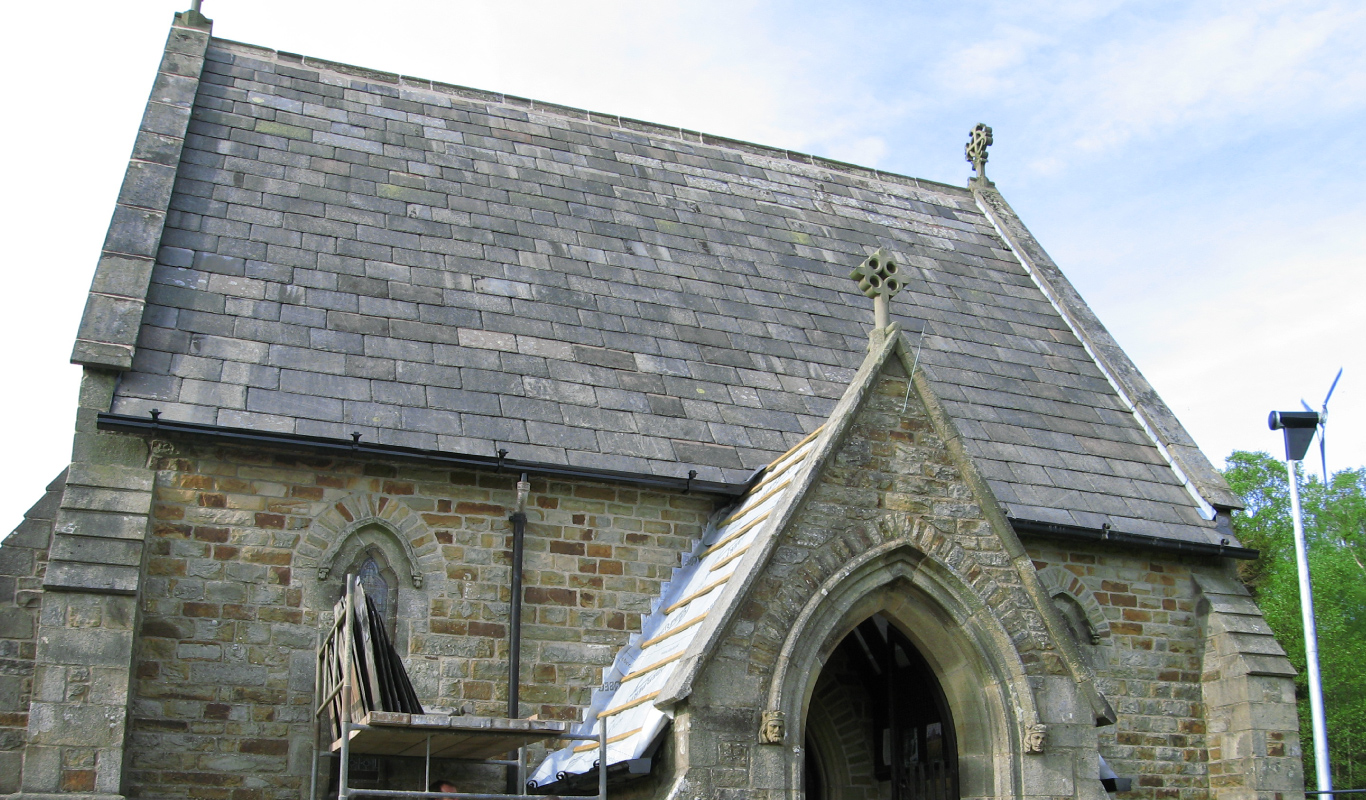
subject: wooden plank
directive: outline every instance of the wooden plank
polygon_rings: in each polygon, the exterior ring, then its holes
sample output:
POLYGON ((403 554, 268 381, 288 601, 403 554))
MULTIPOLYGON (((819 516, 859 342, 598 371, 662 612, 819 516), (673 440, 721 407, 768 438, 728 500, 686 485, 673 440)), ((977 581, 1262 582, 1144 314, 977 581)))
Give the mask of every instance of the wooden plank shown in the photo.
MULTIPOLYGON (((521 746, 556 738, 568 729, 568 723, 562 721, 509 719, 467 716, 424 715, 373 711, 360 721, 369 728, 352 731, 351 752, 373 755, 408 756, 423 757, 427 751, 427 741, 430 736, 432 757, 497 758, 521 746)), ((340 748, 340 739, 331 744, 333 752, 340 748)))

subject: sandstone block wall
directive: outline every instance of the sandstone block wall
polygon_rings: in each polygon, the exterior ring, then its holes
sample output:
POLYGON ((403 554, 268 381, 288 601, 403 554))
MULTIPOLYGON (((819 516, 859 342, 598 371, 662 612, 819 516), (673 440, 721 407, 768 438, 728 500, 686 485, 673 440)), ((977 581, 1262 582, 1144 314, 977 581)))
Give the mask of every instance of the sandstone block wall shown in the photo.
POLYGON ((1103 692, 1118 712, 1118 724, 1099 729, 1101 753, 1118 775, 1135 779, 1129 796, 1146 800, 1268 797, 1303 790, 1292 669, 1248 593, 1217 559, 1137 552, 1129 548, 1086 546, 1037 540, 1027 543, 1041 576, 1066 575, 1071 579, 1048 580, 1054 591, 1065 590, 1086 612, 1099 641, 1079 645, 1103 692))
POLYGON ((32 698, 36 636, 39 616, 42 605, 42 582, 46 567, 52 527, 64 489, 66 472, 62 472, 48 487, 44 495, 26 514, 19 526, 0 543, 0 795, 18 790, 32 698))
MULTIPOLYGON (((197 442, 149 442, 150 524, 135 613, 132 596, 42 590, 52 526, 66 485, 60 478, 0 551, 0 781, 38 783, 69 792, 100 790, 104 766, 99 750, 79 732, 104 731, 102 724, 48 726, 43 716, 124 707, 123 669, 101 651, 135 651, 130 737, 118 723, 107 738, 128 760, 125 790, 132 797, 297 798, 306 786, 312 752, 313 655, 316 633, 328 620, 349 557, 343 543, 364 535, 385 544, 397 586, 397 638, 424 703, 490 715, 505 713, 513 475, 248 449, 197 442), (39 628, 62 633, 40 649, 39 628)), ((656 796, 686 773, 684 797, 784 797, 795 781, 781 748, 757 744, 756 730, 778 654, 799 610, 827 577, 861 553, 901 541, 958 575, 1006 632, 1050 729, 1047 752, 1015 762, 995 756, 998 776, 1024 765, 1018 788, 1023 795, 1089 796, 1097 747, 1119 774, 1136 781, 1131 797, 1158 800, 1240 800, 1294 790, 1301 780, 1291 671, 1255 606, 1217 560, 1037 539, 1025 543, 1046 591, 1066 593, 1087 619, 1076 646, 1120 717, 1117 725, 1093 730, 1069 692, 1065 666, 1007 553, 922 407, 907 398, 905 378, 891 366, 778 547, 679 716, 652 776, 625 789, 625 797, 656 796)), ((717 503, 711 498, 533 477, 526 546, 521 714, 578 720, 605 666, 630 635, 717 503)), ((965 791, 993 756, 960 742, 965 791)), ((960 725, 989 724, 959 705, 960 725)), ((944 681, 982 680, 959 670, 944 681)), ((843 719, 838 729, 857 732, 857 722, 843 719)))
POLYGON ((1096 672, 1098 687, 1118 712, 1118 724, 1099 729, 1101 753, 1118 775, 1134 778, 1132 798, 1202 800, 1208 796, 1204 710, 1201 681, 1204 636, 1197 621, 1194 573, 1223 569, 1213 560, 1141 553, 1134 550, 1037 540, 1025 542, 1039 571, 1058 566, 1076 578, 1062 587, 1092 614, 1101 615, 1091 622, 1101 641, 1078 643, 1090 667, 1096 672))
POLYGON ((1247 800, 1278 797, 1283 793, 1296 793, 1304 789, 1302 750, 1298 732, 1294 670, 1246 589, 1231 575, 1207 574, 1195 576, 1199 594, 1197 613, 1205 638, 1202 684, 1206 715, 1208 758, 1211 794, 1217 800, 1247 800))
MULTIPOLYGON (((139 635, 130 768, 132 792, 143 797, 298 798, 309 770, 314 640, 340 590, 342 565, 320 582, 318 570, 339 536, 374 525, 407 536, 422 587, 398 564, 398 641, 423 704, 505 715, 512 505, 517 476, 180 444, 159 460, 139 635)), ((521 712, 556 719, 577 719, 619 646, 625 642, 714 507, 710 498, 533 477, 526 540, 521 712)))

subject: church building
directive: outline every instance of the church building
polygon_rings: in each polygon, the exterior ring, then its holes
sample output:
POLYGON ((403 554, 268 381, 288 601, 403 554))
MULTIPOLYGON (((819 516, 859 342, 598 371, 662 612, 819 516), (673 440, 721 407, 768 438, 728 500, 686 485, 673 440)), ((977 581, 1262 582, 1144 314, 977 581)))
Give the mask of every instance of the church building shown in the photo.
POLYGON ((286 800, 423 791, 438 777, 469 793, 598 796, 637 800, 955 800, 959 798, 1273 800, 1304 791, 1292 668, 1234 570, 1247 557, 1229 524, 1240 502, 985 174, 991 129, 979 124, 967 144, 976 177, 958 187, 676 128, 217 39, 197 10, 176 15, 94 275, 71 360, 84 368, 71 461, 0 549, 0 796, 20 798, 286 800), (404 716, 394 742, 421 726, 547 732, 519 768, 365 748, 381 718, 340 751, 326 725, 326 641, 363 588, 376 641, 387 640, 425 713, 404 716))

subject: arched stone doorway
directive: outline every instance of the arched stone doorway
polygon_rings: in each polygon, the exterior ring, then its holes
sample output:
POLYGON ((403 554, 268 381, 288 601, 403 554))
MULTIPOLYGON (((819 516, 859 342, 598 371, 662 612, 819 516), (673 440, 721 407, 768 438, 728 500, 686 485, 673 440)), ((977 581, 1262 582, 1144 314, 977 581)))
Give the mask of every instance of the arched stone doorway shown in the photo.
POLYGON ((959 800, 957 743, 951 708, 931 666, 911 641, 880 613, 864 620, 838 643, 824 665, 811 697, 804 736, 805 748, 804 785, 806 800, 959 800))
MULTIPOLYGON (((824 776, 818 789, 828 789, 826 800, 879 800, 890 795, 849 793, 837 798, 832 787, 849 786, 859 760, 831 751, 828 743, 839 738, 819 736, 820 727, 837 723, 810 715, 820 679, 845 640, 869 619, 878 614, 911 648, 925 663, 947 702, 942 722, 951 726, 957 759, 957 798, 1023 797, 1026 773, 1037 772, 1038 762, 1027 763, 1024 733, 1040 722, 1024 664, 1000 616, 952 569, 903 542, 890 542, 850 560, 819 587, 791 624, 770 681, 767 708, 790 720, 795 745, 783 756, 793 797, 807 797, 806 784, 809 776, 824 776), (809 765, 805 754, 809 746, 817 755, 809 765)), ((1055 681, 1059 692, 1068 692, 1067 686, 1055 681)))

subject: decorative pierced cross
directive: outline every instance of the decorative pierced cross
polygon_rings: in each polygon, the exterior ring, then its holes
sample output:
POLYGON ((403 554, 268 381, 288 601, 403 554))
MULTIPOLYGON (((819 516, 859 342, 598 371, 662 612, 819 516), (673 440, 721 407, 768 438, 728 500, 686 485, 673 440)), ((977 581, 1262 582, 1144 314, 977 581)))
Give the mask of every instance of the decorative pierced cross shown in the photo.
POLYGON ((850 273, 850 279, 857 281, 860 290, 868 297, 874 300, 875 330, 884 330, 890 325, 888 303, 890 298, 900 292, 903 287, 894 257, 883 248, 879 248, 850 273))
POLYGON ((983 123, 978 123, 972 130, 965 148, 966 160, 971 163, 979 178, 986 181, 985 166, 988 159, 988 153, 987 149, 993 142, 992 129, 983 123))

